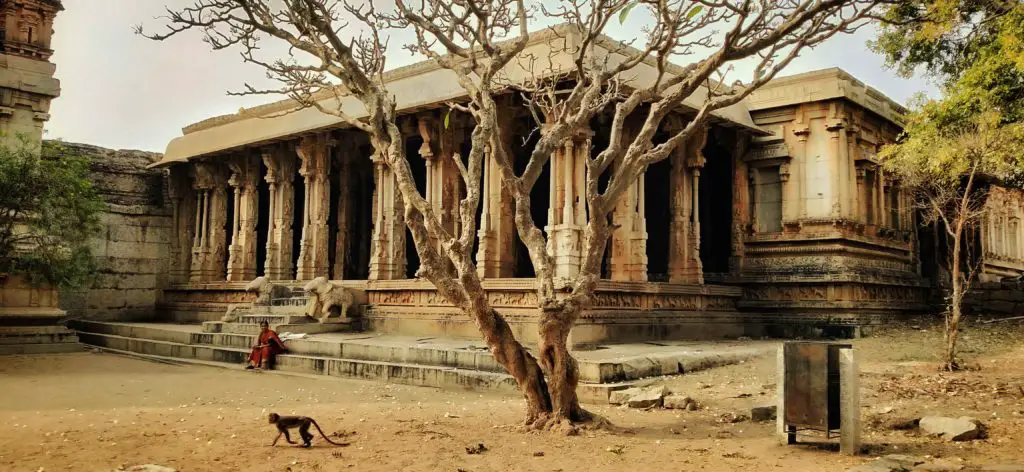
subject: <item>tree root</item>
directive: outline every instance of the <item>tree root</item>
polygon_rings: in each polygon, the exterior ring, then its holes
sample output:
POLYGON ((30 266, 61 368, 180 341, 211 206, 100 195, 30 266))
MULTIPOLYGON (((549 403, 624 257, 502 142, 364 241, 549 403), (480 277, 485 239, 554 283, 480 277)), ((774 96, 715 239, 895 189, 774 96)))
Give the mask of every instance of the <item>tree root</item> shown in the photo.
POLYGON ((562 415, 556 415, 548 413, 528 416, 524 425, 523 429, 527 431, 545 431, 561 433, 567 436, 577 435, 582 431, 602 431, 621 432, 625 430, 617 427, 605 417, 592 413, 581 408, 577 419, 572 419, 562 415))

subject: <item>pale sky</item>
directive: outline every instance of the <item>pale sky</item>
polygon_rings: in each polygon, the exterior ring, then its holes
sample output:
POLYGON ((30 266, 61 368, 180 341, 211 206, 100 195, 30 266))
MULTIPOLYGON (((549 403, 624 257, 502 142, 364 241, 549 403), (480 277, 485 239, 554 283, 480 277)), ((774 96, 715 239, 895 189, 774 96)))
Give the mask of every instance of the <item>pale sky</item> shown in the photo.
MULTIPOLYGON (((152 31, 163 24, 153 17, 162 14, 164 4, 191 4, 193 0, 63 0, 65 9, 56 19, 52 61, 57 65, 57 78, 61 80, 62 95, 53 101, 50 120, 46 127, 46 137, 119 149, 134 149, 163 152, 170 139, 181 135, 181 127, 213 116, 237 112, 239 108, 272 101, 269 97, 231 97, 226 95, 227 90, 238 90, 245 81, 259 81, 264 75, 260 68, 242 63, 237 51, 211 51, 196 33, 157 43, 135 35, 132 26, 141 23, 152 31)), ((873 37, 873 31, 862 29, 856 35, 836 37, 814 50, 806 52, 786 69, 784 75, 837 66, 900 103, 905 103, 910 96, 922 90, 934 94, 934 88, 924 80, 903 79, 884 67, 883 59, 868 49, 865 42, 873 37)), ((633 38, 642 16, 632 16, 623 27, 616 23, 609 33, 615 39, 633 38)), ((396 51, 388 68, 415 61, 406 51, 396 51)))

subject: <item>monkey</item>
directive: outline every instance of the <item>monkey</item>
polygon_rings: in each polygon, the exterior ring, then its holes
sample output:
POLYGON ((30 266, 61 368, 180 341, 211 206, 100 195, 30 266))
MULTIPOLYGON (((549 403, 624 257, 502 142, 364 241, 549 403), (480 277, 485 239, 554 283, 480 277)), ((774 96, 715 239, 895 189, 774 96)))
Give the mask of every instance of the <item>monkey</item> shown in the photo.
POLYGON ((283 434, 289 444, 298 444, 290 439, 289 429, 298 428, 300 436, 303 442, 302 447, 307 448, 311 447, 311 441, 315 436, 309 432, 310 426, 315 426, 323 439, 332 444, 338 446, 347 446, 349 443, 337 443, 328 438, 314 419, 303 416, 281 416, 275 413, 269 413, 268 418, 270 424, 275 424, 278 431, 278 434, 270 446, 275 446, 283 434))

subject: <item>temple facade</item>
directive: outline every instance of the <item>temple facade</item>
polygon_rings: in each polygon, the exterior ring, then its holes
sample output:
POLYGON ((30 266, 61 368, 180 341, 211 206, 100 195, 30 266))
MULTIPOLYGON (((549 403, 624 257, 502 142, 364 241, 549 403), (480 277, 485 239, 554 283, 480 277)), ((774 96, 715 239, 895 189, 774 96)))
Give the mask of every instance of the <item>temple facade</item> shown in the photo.
MULTIPOLYGON (((880 168, 876 151, 899 134, 901 106, 837 68, 776 79, 741 103, 717 112, 706 132, 645 172, 618 203, 613 217, 616 228, 609 245, 595 302, 587 309, 572 334, 574 343, 805 333, 852 335, 889 317, 926 310, 929 281, 923 270, 918 228, 908 195, 880 168)), ((220 319, 226 306, 249 299, 243 285, 259 275, 288 286, 324 276, 358 294, 363 329, 418 335, 477 336, 473 323, 439 297, 429 282, 416 278, 419 261, 403 220, 403 203, 390 168, 374 155, 365 135, 314 109, 297 109, 286 100, 187 126, 155 166, 166 170, 173 217, 168 260, 168 282, 157 305, 160 320, 201 321, 220 319)), ((466 152, 472 123, 442 106, 463 94, 448 72, 428 62, 388 72, 384 79, 398 100, 408 156, 419 191, 436 207, 444 225, 456 230, 462 189, 454 159, 466 152)), ((536 300, 533 268, 513 225, 511 197, 503 190, 494 165, 485 166, 476 259, 491 301, 526 342, 535 338, 536 300)), ((611 116, 599 116, 555 152, 531 195, 533 216, 547 234, 557 276, 570 277, 580 269, 582 228, 588 217, 582 197, 585 159, 604 148, 611 116)), ((1024 267, 1019 210, 987 228, 986 247, 999 252, 987 271, 1018 275, 1024 267)), ((511 96, 503 100, 507 150, 524 166, 536 139, 533 121, 524 106, 511 96)), ((686 102, 664 124, 665 133, 685 124, 695 107, 686 102)), ((537 34, 527 49, 549 48, 535 57, 559 58, 545 34, 537 34)), ((346 96, 340 106, 358 117, 361 108, 346 96)))

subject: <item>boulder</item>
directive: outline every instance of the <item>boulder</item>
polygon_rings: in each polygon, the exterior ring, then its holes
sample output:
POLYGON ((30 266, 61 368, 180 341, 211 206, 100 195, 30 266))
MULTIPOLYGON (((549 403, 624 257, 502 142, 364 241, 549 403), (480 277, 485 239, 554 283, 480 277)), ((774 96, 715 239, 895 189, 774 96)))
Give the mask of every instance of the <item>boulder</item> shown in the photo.
POLYGON ((948 417, 932 416, 928 416, 920 419, 919 424, 919 428, 927 434, 935 436, 952 441, 964 441, 977 439, 982 436, 983 426, 978 420, 967 417, 952 418, 948 417))
POLYGON ((753 407, 750 412, 751 420, 757 422, 770 421, 776 419, 777 411, 777 405, 772 405, 770 406, 763 406, 753 407))
POLYGON ((688 396, 679 394, 672 394, 664 397, 663 402, 664 407, 670 409, 686 409, 690 403, 696 403, 693 399, 688 396))
POLYGON ((657 387, 644 388, 640 393, 629 398, 626 403, 631 408, 649 408, 662 406, 664 397, 669 393, 667 389, 661 385, 657 387))
POLYGON ((643 389, 639 388, 628 388, 628 389, 612 391, 609 397, 609 403, 619 405, 625 404, 632 397, 641 393, 643 389))
POLYGON ((907 472, 911 469, 909 469, 896 462, 888 460, 883 458, 872 462, 865 463, 848 470, 847 472, 907 472))

